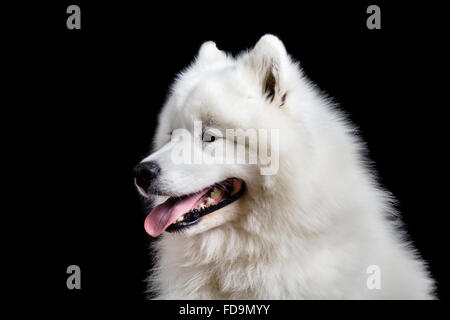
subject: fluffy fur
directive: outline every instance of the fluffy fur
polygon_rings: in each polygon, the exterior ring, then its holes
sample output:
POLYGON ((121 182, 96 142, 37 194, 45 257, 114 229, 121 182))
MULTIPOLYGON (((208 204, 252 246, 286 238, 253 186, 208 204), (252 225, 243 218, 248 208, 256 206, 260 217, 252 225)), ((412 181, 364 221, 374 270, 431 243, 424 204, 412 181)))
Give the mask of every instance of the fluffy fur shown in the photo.
POLYGON ((157 161, 162 168, 158 183, 163 190, 180 195, 194 192, 229 177, 239 177, 247 183, 247 192, 241 199, 222 209, 204 217, 201 223, 182 233, 163 233, 155 243, 156 265, 149 280, 149 289, 163 299, 433 299, 433 283, 422 261, 400 231, 391 195, 379 186, 364 156, 365 148, 342 113, 307 80, 296 62, 289 57, 282 42, 276 36, 264 35, 253 49, 234 58, 217 49, 213 41, 203 44, 195 61, 177 77, 161 114, 154 142, 155 152, 145 159, 157 161), (201 120, 214 128, 272 128, 280 130, 279 169, 275 175, 260 175, 260 165, 175 165, 170 160, 170 133, 177 128, 192 130, 192 120, 201 120), (369 275, 366 268, 371 265, 380 266, 382 288, 369 290, 366 284, 369 275))

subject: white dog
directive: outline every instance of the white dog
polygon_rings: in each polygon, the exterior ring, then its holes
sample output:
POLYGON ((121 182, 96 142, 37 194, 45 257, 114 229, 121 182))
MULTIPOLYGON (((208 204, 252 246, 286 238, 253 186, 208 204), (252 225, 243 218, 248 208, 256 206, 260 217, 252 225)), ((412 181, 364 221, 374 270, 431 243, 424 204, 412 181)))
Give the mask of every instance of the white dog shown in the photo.
POLYGON ((161 112, 154 142, 155 151, 135 168, 135 182, 141 194, 159 203, 146 218, 145 229, 153 237, 159 237, 155 246, 157 261, 148 286, 161 299, 432 299, 434 286, 423 262, 405 239, 398 222, 390 194, 378 185, 374 173, 365 165, 364 146, 354 133, 354 129, 336 107, 320 94, 288 55, 282 42, 276 36, 264 35, 253 49, 234 58, 217 49, 213 42, 203 43, 193 64, 179 75, 161 112), (244 160, 253 157, 254 162, 234 160, 234 154, 226 153, 221 162, 206 161, 235 147, 244 150, 244 160), (227 129, 241 129, 248 135, 242 140, 227 134, 227 129), (260 153, 265 146, 267 153, 260 153))

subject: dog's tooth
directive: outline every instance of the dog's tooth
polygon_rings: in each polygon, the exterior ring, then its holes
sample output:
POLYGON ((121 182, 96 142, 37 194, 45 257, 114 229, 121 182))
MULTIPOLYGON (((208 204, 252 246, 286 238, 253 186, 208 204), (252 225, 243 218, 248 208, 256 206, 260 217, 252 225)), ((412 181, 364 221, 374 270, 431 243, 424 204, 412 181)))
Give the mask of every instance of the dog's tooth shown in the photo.
POLYGON ((203 209, 207 206, 203 203, 202 203, 199 205, 200 209, 203 209))
MULTIPOLYGON (((221 195, 222 191, 215 187, 214 187, 213 191, 210 196, 210 198, 215 199, 216 199, 221 195)), ((209 198, 208 199, 209 201, 209 198)))
POLYGON ((179 217, 176 221, 176 222, 180 222, 184 220, 184 216, 179 217))

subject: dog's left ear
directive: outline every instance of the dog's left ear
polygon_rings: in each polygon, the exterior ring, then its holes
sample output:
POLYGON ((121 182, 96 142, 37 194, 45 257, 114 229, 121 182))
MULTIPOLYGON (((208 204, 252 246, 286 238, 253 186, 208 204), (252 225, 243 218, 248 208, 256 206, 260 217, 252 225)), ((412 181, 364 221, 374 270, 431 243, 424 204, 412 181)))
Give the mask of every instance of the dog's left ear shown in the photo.
POLYGON ((283 106, 286 96, 286 89, 284 85, 286 74, 286 70, 289 60, 286 50, 282 42, 275 35, 266 34, 258 41, 254 48, 250 51, 246 61, 244 62, 248 68, 250 68, 252 73, 256 75, 256 79, 261 88, 261 91, 268 101, 279 106, 283 106))

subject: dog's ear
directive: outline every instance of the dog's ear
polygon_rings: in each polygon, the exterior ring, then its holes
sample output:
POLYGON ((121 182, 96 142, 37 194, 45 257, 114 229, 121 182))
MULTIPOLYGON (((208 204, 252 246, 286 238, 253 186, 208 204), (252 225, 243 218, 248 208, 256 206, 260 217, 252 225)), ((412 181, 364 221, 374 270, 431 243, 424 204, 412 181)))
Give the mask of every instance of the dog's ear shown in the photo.
POLYGON ((197 60, 196 58, 197 63, 205 64, 206 65, 218 61, 226 59, 226 53, 218 49, 214 41, 207 41, 202 44, 197 55, 197 60))
POLYGON ((263 94, 269 102, 282 106, 284 103, 286 96, 286 90, 283 85, 285 77, 286 70, 289 60, 286 50, 282 42, 274 35, 267 34, 260 38, 260 39, 255 46, 249 53, 248 57, 245 61, 246 66, 251 69, 251 72, 256 75, 256 78, 263 94))

